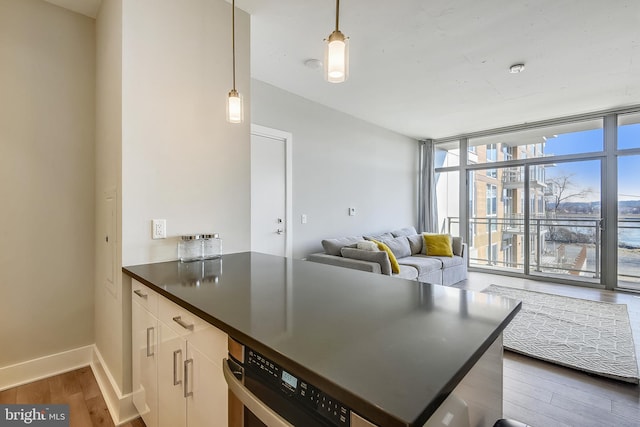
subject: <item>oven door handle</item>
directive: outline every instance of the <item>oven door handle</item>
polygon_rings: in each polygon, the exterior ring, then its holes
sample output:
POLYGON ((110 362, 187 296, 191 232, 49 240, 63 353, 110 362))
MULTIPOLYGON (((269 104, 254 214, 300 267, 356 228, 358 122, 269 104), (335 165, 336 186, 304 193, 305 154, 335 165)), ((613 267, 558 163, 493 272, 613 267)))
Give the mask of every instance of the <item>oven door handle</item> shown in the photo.
POLYGON ((294 427, 288 422, 259 399, 249 390, 243 385, 242 380, 243 372, 241 367, 229 359, 224 358, 222 366, 224 377, 228 385, 230 391, 258 418, 269 427, 294 427), (234 365, 233 372, 230 365, 234 365))

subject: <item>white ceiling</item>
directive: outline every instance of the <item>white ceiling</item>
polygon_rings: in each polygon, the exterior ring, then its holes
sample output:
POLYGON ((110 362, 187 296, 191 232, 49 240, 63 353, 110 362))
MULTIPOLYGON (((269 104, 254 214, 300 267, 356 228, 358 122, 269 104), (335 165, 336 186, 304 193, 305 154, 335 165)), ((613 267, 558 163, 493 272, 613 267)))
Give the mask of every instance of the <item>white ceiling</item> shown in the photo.
MULTIPOLYGON (((323 59, 323 41, 334 28, 335 0, 236 0, 236 5, 252 14, 252 77, 304 97, 403 134, 418 138, 436 138, 569 115, 640 104, 640 0, 345 0, 341 1, 340 28, 350 39, 350 77, 346 83, 332 84, 324 81, 322 72, 304 66, 304 60, 311 58, 323 59), (509 74, 509 65, 521 62, 527 65, 522 74, 509 74)), ((51 2, 96 3, 100 0, 47 0, 51 2)))

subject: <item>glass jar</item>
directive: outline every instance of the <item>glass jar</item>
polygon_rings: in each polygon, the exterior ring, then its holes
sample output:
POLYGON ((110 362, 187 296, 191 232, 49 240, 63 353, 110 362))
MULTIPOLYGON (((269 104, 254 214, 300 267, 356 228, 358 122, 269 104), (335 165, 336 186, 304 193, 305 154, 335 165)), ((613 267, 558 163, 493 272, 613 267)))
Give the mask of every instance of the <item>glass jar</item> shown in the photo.
POLYGON ((212 259, 220 257, 222 253, 222 247, 221 240, 218 233, 214 233, 212 234, 206 234, 202 236, 202 246, 203 250, 202 255, 204 259, 212 259))
POLYGON ((193 261, 198 260, 202 258, 202 243, 200 239, 202 237, 199 235, 183 235, 181 239, 178 244, 178 258, 183 262, 193 261))

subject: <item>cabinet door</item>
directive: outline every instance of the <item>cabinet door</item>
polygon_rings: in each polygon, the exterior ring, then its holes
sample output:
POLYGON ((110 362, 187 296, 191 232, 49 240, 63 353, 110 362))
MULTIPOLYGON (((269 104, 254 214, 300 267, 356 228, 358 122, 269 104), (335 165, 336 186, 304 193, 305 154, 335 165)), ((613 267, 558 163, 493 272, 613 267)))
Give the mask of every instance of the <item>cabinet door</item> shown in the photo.
POLYGON ((187 423, 189 427, 228 427, 228 388, 222 373, 222 360, 211 360, 202 352, 188 343, 187 348, 188 352, 187 367, 188 384, 187 411, 187 423))
POLYGON ((159 344, 158 389, 160 406, 159 411, 159 427, 185 427, 186 423, 185 382, 185 367, 184 363, 187 358, 186 340, 179 335, 176 331, 163 322, 159 322, 159 344))
POLYGON ((157 336, 158 322, 156 318, 133 299, 132 304, 132 374, 133 402, 147 427, 157 427, 158 404, 157 383, 157 336))

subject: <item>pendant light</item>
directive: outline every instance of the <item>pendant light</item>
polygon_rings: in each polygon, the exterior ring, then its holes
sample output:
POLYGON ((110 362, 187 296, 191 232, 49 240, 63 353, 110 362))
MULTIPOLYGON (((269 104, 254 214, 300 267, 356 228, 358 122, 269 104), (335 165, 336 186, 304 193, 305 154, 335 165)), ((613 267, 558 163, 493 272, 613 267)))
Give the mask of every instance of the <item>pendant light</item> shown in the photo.
POLYGON ((241 123, 243 120, 243 104, 241 96, 236 89, 236 67, 235 44, 235 0, 232 0, 232 51, 233 73, 233 89, 228 93, 227 110, 227 121, 231 123, 241 123))
POLYGON ((340 1, 336 0, 336 22, 335 29, 326 40, 325 55, 325 74, 326 80, 332 83, 340 83, 345 81, 348 77, 349 68, 348 39, 339 29, 339 7, 340 1))

